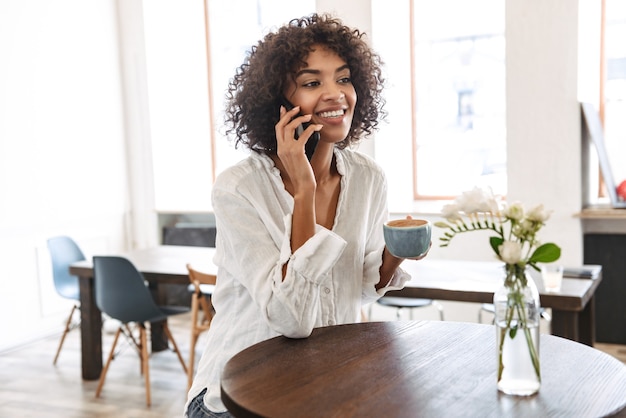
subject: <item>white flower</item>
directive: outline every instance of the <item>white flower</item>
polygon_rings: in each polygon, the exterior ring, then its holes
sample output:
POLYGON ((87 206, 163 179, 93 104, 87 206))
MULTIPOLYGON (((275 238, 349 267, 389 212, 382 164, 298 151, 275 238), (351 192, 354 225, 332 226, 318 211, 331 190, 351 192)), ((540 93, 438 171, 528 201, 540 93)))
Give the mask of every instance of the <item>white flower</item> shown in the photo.
POLYGON ((522 246, 519 242, 509 241, 505 241, 498 247, 500 258, 501 260, 508 264, 515 264, 521 261, 522 246))
POLYGON ((473 190, 462 193, 455 201, 458 206, 464 213, 469 214, 492 212, 497 212, 498 208, 498 203, 491 190, 481 189, 476 186, 473 190))
POLYGON ((524 208, 522 204, 518 202, 515 202, 504 208, 503 213, 505 217, 512 220, 519 221, 524 218, 524 208))
POLYGON ((527 213, 527 217, 529 220, 538 222, 543 223, 549 219, 550 215, 551 212, 545 210, 543 204, 541 204, 533 208, 527 213))
POLYGON ((475 188, 470 191, 462 193, 453 203, 445 206, 442 213, 448 222, 438 222, 434 225, 447 230, 440 238, 442 247, 448 247, 456 235, 473 231, 491 231, 489 242, 497 257, 509 267, 515 268, 515 272, 524 270, 527 265, 537 269, 537 263, 548 263, 557 260, 560 256, 560 249, 555 243, 542 243, 537 236, 549 216, 549 212, 544 209, 543 205, 538 205, 527 211, 520 201, 504 205, 500 196, 496 198, 491 191, 475 188))
POLYGON ((459 212, 459 207, 457 204, 453 203, 452 204, 448 204, 442 207, 442 216, 449 222, 454 223, 462 220, 462 216, 459 212))
POLYGON ((535 223, 526 218, 521 221, 514 226, 511 230, 512 234, 521 239, 527 239, 530 241, 532 240, 532 236, 535 234, 536 230, 535 223))

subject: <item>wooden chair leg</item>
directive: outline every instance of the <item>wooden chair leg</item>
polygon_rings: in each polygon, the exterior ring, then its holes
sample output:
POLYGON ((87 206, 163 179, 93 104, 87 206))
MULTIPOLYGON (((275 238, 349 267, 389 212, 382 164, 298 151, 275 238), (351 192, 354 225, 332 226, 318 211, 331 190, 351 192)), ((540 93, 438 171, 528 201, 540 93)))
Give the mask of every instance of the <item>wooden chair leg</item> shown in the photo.
POLYGON ((113 359, 116 346, 119 336, 122 331, 121 326, 116 332, 111 350, 104 368, 101 373, 98 386, 96 390, 96 398, 99 398, 101 391, 103 387, 107 372, 111 362, 113 359))
POLYGON ((138 353, 140 362, 140 375, 143 376, 147 365, 150 366, 146 359, 149 359, 150 354, 148 351, 148 347, 150 343, 148 340, 148 335, 145 327, 143 323, 137 323, 136 326, 139 331, 138 342, 133 337, 133 342, 135 342, 138 349, 138 353), (142 331, 145 332, 146 341, 142 341, 141 337, 142 331), (147 355, 148 356, 144 356, 143 353, 144 347, 146 351, 147 355))
MULTIPOLYGON (((143 360, 141 350, 141 341, 136 338, 129 324, 120 325, 123 327, 122 333, 126 336, 128 342, 136 349, 139 360, 139 373, 143 376, 144 367, 143 364, 143 360)), ((140 328, 140 324, 135 324, 138 329, 140 328)))
POLYGON ((151 405, 151 393, 150 386, 149 365, 146 330, 142 323, 139 327, 140 330, 141 360, 143 367, 143 372, 145 379, 146 401, 146 405, 149 406, 151 405))
POLYGON ((196 329, 192 329, 190 348, 189 363, 187 369, 188 385, 187 390, 189 390, 192 384, 195 365, 195 348, 199 335, 196 329))
POLYGON ((53 361, 53 365, 56 365, 59 355, 63 345, 65 339, 68 333, 70 332, 71 328, 71 323, 74 312, 77 308, 77 305, 73 305, 71 312, 66 322, 65 328, 63 333, 57 350, 53 361))
POLYGON ((212 319, 213 315, 213 311, 212 304, 204 295, 200 295, 198 296, 199 300, 198 301, 202 308, 203 316, 202 324, 204 325, 209 323, 212 319))
POLYGON ((124 325, 124 326, 127 332, 127 334, 128 336, 135 346, 139 348, 140 344, 135 338, 133 333, 129 325, 127 324, 124 325))
POLYGON ((165 323, 163 327, 163 329, 165 333, 168 338, 172 343, 175 352, 183 368, 185 374, 188 374, 188 370, 180 351, 171 333, 167 324, 165 323))
POLYGON ((191 305, 191 337, 190 346, 189 363, 187 368, 188 382, 188 391, 190 388, 192 383, 195 358, 195 346, 197 341, 198 335, 197 327, 198 321, 198 313, 199 305, 198 294, 194 293, 192 296, 191 305))

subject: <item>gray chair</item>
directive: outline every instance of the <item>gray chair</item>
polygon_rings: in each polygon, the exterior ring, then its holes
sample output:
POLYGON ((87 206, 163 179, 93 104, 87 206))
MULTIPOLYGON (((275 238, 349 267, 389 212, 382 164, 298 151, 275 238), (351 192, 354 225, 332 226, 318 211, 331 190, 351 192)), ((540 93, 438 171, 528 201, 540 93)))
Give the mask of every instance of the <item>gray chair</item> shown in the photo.
MULTIPOLYGON (((442 305, 436 301, 431 299, 385 296, 383 296, 376 301, 379 305, 396 308, 396 318, 400 320, 402 309, 409 309, 410 319, 413 319, 413 309, 418 308, 432 306, 436 308, 439 312, 440 320, 444 321, 444 313, 442 305)), ((371 305, 370 308, 370 313, 369 317, 371 318, 371 305)))
POLYGON ((72 263, 85 260, 85 256, 73 239, 67 236, 57 236, 47 240, 47 244, 52 264, 52 270, 54 285, 57 292, 61 297, 75 301, 65 325, 53 362, 56 365, 61 350, 65 339, 68 333, 72 330, 78 327, 79 323, 73 323, 72 320, 76 309, 80 309, 79 288, 79 282, 76 276, 70 275, 69 271, 69 267, 72 263))
POLYGON ((128 259, 122 257, 108 256, 97 256, 93 258, 96 303, 100 310, 109 316, 122 322, 115 334, 113 344, 107 361, 102 371, 95 397, 99 397, 104 384, 108 369, 113 359, 118 338, 123 333, 132 344, 139 350, 142 373, 145 377, 146 403, 149 407, 151 403, 150 388, 148 344, 146 323, 164 321, 164 331, 179 359, 186 375, 187 368, 176 343, 167 325, 166 320, 169 316, 189 312, 189 307, 177 307, 157 306, 145 284, 144 277, 128 259), (139 332, 139 341, 135 338, 128 324, 135 324, 139 332))

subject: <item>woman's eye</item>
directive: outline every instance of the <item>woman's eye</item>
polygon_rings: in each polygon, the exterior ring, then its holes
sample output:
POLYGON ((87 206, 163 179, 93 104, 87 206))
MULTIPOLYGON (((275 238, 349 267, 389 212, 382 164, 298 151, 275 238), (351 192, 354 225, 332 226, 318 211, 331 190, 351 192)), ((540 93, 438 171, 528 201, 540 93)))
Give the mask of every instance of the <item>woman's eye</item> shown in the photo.
POLYGON ((351 81, 350 77, 344 77, 340 79, 339 78, 339 83, 346 84, 350 83, 351 81))
POLYGON ((317 81, 311 81, 309 82, 303 83, 303 87, 314 87, 319 85, 320 83, 317 81))

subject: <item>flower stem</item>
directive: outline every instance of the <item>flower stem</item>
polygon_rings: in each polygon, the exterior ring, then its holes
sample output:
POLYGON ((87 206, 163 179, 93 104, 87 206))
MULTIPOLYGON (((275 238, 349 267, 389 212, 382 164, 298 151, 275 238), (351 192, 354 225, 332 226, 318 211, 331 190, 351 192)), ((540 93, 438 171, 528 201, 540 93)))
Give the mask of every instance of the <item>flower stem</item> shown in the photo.
POLYGON ((499 362, 498 363, 498 381, 501 380, 504 369, 503 359, 504 343, 508 332, 511 339, 517 337, 517 330, 522 329, 525 337, 534 371, 539 381, 541 380, 540 371, 539 355, 532 338, 531 332, 528 326, 528 319, 526 313, 522 291, 526 283, 519 275, 512 271, 509 271, 504 284, 509 288, 509 293, 507 297, 507 306, 505 316, 505 320, 506 326, 499 329, 500 337, 498 351, 499 362), (514 325, 515 331, 512 327, 513 319, 517 312, 517 323, 514 325))

